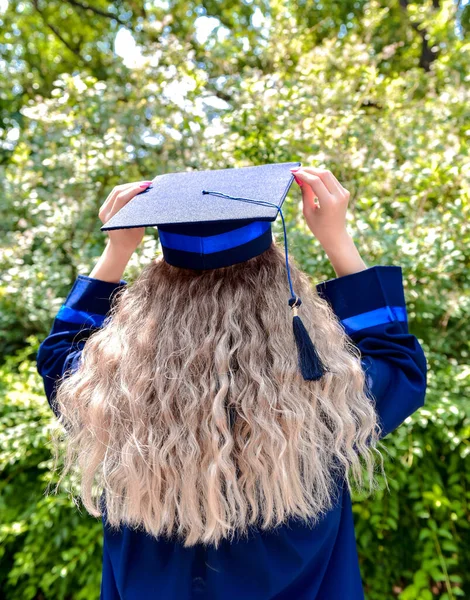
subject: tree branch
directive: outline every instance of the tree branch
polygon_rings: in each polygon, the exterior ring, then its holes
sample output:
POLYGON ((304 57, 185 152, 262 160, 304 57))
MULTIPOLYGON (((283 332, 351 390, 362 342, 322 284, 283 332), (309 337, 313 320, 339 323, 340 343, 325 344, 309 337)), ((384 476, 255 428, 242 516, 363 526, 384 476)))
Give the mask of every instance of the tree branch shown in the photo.
POLYGON ((119 17, 114 14, 98 8, 92 6, 84 2, 80 2, 77 0, 66 0, 69 4, 81 10, 86 11, 90 11, 96 14, 106 18, 115 20, 122 25, 126 26, 126 23, 119 18, 119 17))
POLYGON ((33 4, 35 8, 41 17, 44 23, 53 33, 57 37, 61 43, 65 45, 68 50, 78 57, 83 64, 87 64, 81 55, 78 49, 72 46, 61 34, 55 26, 48 22, 42 10, 39 6, 39 0, 33 0, 33 4))
MULTIPOLYGON (((424 71, 429 72, 432 63, 438 56, 438 52, 433 52, 428 42, 428 32, 426 28, 420 26, 420 23, 416 23, 410 20, 410 24, 414 31, 420 36, 422 41, 419 65, 424 71)), ((407 15, 409 0, 399 0, 400 6, 407 15)), ((439 0, 433 0, 433 9, 439 8, 439 0)))

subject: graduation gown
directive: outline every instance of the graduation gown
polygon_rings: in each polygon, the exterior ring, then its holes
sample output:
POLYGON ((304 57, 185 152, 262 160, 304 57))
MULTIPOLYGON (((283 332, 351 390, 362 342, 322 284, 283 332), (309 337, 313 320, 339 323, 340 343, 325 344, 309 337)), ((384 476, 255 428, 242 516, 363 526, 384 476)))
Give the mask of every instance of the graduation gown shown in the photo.
MULTIPOLYGON (((229 600, 360 600, 364 598, 357 553, 350 494, 344 484, 335 505, 314 528, 293 521, 268 532, 252 529, 249 538, 234 542, 223 541, 217 549, 201 545, 185 548, 177 541, 158 539, 124 526, 117 533, 108 529, 103 515, 104 543, 102 569, 101 600, 141 600, 149 598, 188 600, 192 599, 229 600)), ((375 401, 377 413, 385 436, 424 404, 427 370, 426 359, 417 338, 409 333, 401 266, 374 266, 362 271, 317 284, 318 293, 329 302, 353 342, 360 348, 362 364, 375 401)), ((113 293, 127 282, 111 283, 79 274, 54 320, 50 334, 40 343, 36 366, 43 379, 47 399, 55 413, 54 394, 56 380, 67 370, 76 368, 86 339, 103 321, 109 310, 113 293)))

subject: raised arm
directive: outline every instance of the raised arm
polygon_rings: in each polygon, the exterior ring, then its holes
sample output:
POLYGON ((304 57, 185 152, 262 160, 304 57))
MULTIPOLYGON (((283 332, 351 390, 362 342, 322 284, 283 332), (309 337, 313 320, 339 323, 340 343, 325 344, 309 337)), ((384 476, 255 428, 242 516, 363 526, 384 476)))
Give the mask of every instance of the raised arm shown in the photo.
POLYGON ((43 380, 45 392, 49 403, 56 416, 59 416, 54 401, 57 380, 68 370, 75 371, 82 350, 87 340, 94 331, 101 327, 111 307, 111 303, 116 290, 126 285, 126 281, 121 279, 119 283, 112 283, 80 274, 76 279, 65 301, 60 308, 53 322, 50 332, 40 345, 37 356, 37 369, 43 380))
POLYGON ((334 279, 317 285, 318 293, 328 301, 351 339, 361 351, 363 365, 366 375, 369 396, 374 403, 382 429, 382 437, 391 432, 424 403, 427 380, 427 365, 423 349, 415 336, 409 333, 401 270, 400 266, 375 266, 359 272, 334 279))
POLYGON ((368 392, 375 405, 382 428, 382 437, 388 434, 424 403, 427 381, 427 365, 423 350, 416 337, 409 332, 401 268, 397 266, 376 266, 367 268, 346 228, 346 216, 350 193, 342 186, 331 172, 313 167, 304 167, 293 170, 297 183, 302 187, 303 211, 308 226, 323 247, 338 277, 318 285, 317 290, 321 296, 329 302, 351 339, 361 351, 363 365, 366 375, 368 392))
MULTIPOLYGON (((57 380, 66 372, 75 370, 85 343, 92 333, 101 327, 110 310, 113 297, 117 291, 128 283, 121 278, 130 258, 142 239, 145 231, 143 227, 125 230, 110 231, 104 252, 89 275, 78 275, 64 303, 55 317, 50 332, 40 345, 37 356, 37 369, 43 380, 46 396, 53 411, 59 417, 57 409, 54 403, 57 380)), ((119 186, 113 189, 99 210, 99 217, 104 224, 119 210, 136 195, 146 189, 151 182, 139 182, 119 186)))

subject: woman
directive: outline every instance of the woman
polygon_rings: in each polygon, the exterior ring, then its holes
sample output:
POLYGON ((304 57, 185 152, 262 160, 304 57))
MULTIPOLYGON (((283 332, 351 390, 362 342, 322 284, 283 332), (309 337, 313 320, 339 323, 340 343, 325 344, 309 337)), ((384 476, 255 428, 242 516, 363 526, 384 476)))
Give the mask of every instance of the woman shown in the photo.
MULTIPOLYGON (((104 539, 101 598, 106 600, 158 598, 359 600, 363 598, 351 509, 350 487, 372 489, 380 457, 377 443, 424 403, 427 369, 422 347, 408 329, 401 269, 397 266, 366 266, 345 227, 349 194, 332 173, 307 166, 292 171, 302 191, 304 220, 329 257, 337 277, 311 288, 308 278, 292 265, 292 282, 301 295, 304 321, 326 370, 316 381, 307 381, 299 374, 289 314, 281 315, 278 307, 285 297, 286 263, 276 243, 243 263, 206 270, 179 268, 159 258, 146 267, 132 287, 121 278, 130 257, 143 238, 144 228, 110 231, 105 251, 89 276, 79 275, 38 352, 38 367, 49 402, 65 429, 67 446, 64 474, 75 465, 79 466, 82 500, 90 514, 103 515, 104 539)), ((98 212, 103 224, 151 182, 116 187, 98 212)))

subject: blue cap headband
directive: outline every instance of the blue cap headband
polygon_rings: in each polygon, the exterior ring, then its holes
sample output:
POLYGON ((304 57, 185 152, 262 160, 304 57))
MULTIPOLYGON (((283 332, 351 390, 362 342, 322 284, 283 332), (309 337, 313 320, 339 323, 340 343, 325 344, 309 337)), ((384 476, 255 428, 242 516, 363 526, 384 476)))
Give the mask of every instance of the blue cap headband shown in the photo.
POLYGON ((219 268, 246 261, 260 254, 269 248, 272 242, 271 222, 267 221, 254 221, 244 224, 239 221, 218 221, 206 224, 196 223, 165 225, 158 226, 160 240, 164 258, 168 263, 178 267, 194 269, 208 269, 219 268))

